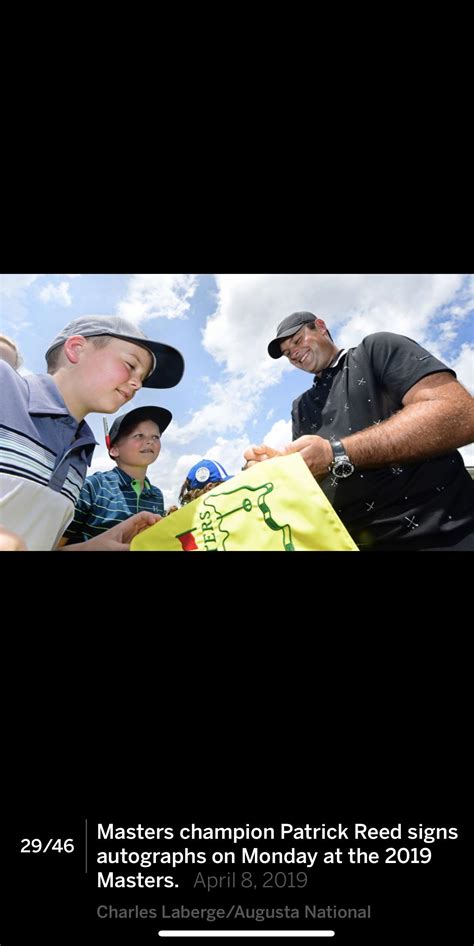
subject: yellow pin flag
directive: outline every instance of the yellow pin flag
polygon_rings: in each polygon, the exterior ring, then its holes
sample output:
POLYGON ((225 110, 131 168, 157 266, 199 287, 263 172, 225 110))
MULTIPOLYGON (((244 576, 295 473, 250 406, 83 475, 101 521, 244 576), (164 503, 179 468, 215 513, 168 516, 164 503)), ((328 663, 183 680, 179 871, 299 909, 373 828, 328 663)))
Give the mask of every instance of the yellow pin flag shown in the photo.
POLYGON ((131 546, 132 551, 310 551, 358 551, 357 547, 300 455, 296 453, 259 463, 221 484, 144 531, 133 540, 131 546))

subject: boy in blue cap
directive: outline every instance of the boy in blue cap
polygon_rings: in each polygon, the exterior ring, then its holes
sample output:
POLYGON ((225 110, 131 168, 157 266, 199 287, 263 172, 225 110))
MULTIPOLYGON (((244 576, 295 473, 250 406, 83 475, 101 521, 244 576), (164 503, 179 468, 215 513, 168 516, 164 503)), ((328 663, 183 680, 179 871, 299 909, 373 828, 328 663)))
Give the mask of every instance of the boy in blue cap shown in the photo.
POLYGON ((228 475, 222 465, 217 461, 204 459, 193 465, 189 471, 180 492, 179 497, 180 504, 184 505, 192 501, 221 483, 233 478, 228 475))

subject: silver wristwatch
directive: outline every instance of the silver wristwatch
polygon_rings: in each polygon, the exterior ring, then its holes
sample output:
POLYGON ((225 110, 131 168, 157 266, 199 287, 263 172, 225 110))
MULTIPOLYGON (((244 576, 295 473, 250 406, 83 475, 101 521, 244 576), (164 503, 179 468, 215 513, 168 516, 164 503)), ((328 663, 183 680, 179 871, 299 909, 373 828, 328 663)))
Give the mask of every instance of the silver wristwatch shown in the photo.
POLYGON ((342 443, 336 440, 331 442, 334 458, 334 459, 329 468, 330 472, 337 478, 343 479, 349 477, 354 472, 355 468, 348 455, 342 443))

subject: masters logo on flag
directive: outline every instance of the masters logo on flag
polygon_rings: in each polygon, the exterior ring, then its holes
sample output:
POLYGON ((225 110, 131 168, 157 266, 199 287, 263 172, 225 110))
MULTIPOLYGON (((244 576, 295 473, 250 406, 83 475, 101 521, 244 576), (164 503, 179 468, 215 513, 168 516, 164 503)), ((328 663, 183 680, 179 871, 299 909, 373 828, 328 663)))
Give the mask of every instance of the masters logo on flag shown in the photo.
POLYGON ((259 463, 216 487, 138 535, 131 544, 131 551, 309 551, 359 551, 303 460, 297 453, 259 463))

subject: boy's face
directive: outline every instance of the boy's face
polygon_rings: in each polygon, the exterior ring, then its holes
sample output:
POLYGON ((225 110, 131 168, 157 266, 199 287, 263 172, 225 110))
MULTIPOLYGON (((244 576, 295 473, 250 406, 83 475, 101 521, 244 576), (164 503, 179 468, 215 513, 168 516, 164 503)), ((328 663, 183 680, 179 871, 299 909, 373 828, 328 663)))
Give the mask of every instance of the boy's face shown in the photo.
POLYGON ((152 357, 149 351, 142 347, 122 339, 112 337, 104 348, 95 348, 90 339, 85 339, 86 343, 81 360, 81 381, 86 412, 115 413, 133 398, 152 369, 152 357))
POLYGON ((142 421, 128 433, 119 437, 110 449, 110 454, 117 462, 118 466, 146 467, 157 459, 161 450, 160 431, 158 425, 150 420, 142 421))

